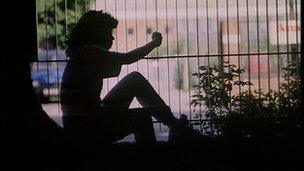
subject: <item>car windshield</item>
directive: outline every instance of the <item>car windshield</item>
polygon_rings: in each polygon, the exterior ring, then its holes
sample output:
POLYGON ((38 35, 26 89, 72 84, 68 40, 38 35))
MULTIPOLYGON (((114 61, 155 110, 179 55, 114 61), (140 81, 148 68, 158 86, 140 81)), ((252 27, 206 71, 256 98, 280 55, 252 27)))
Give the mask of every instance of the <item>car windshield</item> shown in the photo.
POLYGON ((38 61, 50 61, 63 60, 67 60, 67 57, 65 53, 65 50, 40 50, 42 51, 38 52, 38 61))
POLYGON ((41 50, 38 54, 38 58, 37 62, 33 62, 32 65, 32 72, 37 72, 52 71, 56 71, 61 72, 63 69, 66 63, 67 58, 65 52, 65 50, 41 50))

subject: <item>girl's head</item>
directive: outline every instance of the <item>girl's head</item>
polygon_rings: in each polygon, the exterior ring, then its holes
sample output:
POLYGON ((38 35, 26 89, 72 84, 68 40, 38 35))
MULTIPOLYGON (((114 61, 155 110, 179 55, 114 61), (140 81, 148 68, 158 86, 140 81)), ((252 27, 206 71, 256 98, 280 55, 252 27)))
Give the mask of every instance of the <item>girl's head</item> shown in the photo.
POLYGON ((112 45, 112 42, 114 39, 112 32, 117 26, 118 25, 118 21, 113 17, 109 14, 102 11, 103 10, 99 11, 91 10, 82 15, 76 24, 68 38, 66 43, 68 47, 86 45, 90 44, 94 44, 99 45, 106 49, 110 49, 112 45))

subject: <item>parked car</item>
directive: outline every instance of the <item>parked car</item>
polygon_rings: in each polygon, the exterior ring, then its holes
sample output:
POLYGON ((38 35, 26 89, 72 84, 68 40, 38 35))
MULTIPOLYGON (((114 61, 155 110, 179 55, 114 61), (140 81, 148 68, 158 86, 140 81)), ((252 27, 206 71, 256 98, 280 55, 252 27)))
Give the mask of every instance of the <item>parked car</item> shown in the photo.
POLYGON ((33 87, 39 100, 43 103, 46 103, 58 101, 59 95, 59 88, 60 86, 62 73, 66 62, 64 61, 67 59, 65 55, 64 51, 49 50, 47 51, 41 51, 38 55, 38 60, 37 62, 33 62, 32 65, 31 75, 33 87))
POLYGON ((61 77, 61 73, 52 69, 48 71, 46 70, 40 71, 42 70, 36 71, 32 71, 32 74, 31 74, 33 82, 32 83, 37 96, 41 101, 42 102, 47 102, 56 101, 58 97, 59 93, 60 81, 61 77))

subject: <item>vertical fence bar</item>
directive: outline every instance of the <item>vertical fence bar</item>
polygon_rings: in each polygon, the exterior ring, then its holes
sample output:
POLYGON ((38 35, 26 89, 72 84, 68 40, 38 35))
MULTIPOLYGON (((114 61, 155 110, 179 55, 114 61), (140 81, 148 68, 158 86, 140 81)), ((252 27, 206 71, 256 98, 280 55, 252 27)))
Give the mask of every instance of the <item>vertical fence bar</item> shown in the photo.
MULTIPOLYGON (((148 16, 147 7, 147 0, 145 0, 145 33, 146 43, 148 43, 148 33, 147 31, 148 29, 147 19, 148 20, 147 14, 148 16)), ((147 58, 146 62, 147 68, 147 78, 149 81, 149 61, 147 58)), ((147 57, 149 56, 148 54, 147 57)))
MULTIPOLYGON (((299 51, 299 44, 298 35, 299 37, 298 32, 298 25, 299 27, 298 18, 298 0, 295 0, 295 13, 296 27, 297 25, 296 30, 296 45, 297 49, 296 47, 297 51, 296 49, 297 52, 299 51)), ((297 53, 297 58, 299 58, 298 54, 299 55, 300 54, 297 53)), ((296 65, 299 66, 299 63, 296 65)), ((299 70, 298 71, 297 73, 299 74, 299 70)), ((299 62, 298 59, 297 61, 299 62)), ((297 68, 299 69, 299 67, 297 68)))
MULTIPOLYGON (((279 87, 280 81, 280 52, 279 39, 279 35, 277 30, 276 32, 276 37, 277 43, 276 41, 277 45, 277 61, 278 67, 277 65, 278 79, 278 91, 280 94, 280 85, 279 87)), ((276 0, 276 27, 278 31, 278 23, 279 19, 277 18, 279 18, 278 15, 278 0, 276 0)))
MULTIPOLYGON (((209 42, 210 44, 209 31, 209 13, 208 9, 209 5, 208 4, 208 0, 205 1, 206 17, 206 22, 207 38, 207 57, 208 67, 211 67, 210 60, 210 49, 209 42)), ((210 99, 211 95, 211 87, 212 87, 211 83, 210 72, 208 75, 208 80, 209 84, 208 86, 209 90, 208 95, 207 95, 209 99, 210 99)), ((211 115, 210 119, 210 122, 213 122, 213 116, 211 113, 210 117, 211 115)), ((211 101, 212 100, 209 100, 209 105, 211 106, 213 105, 211 101)), ((214 131, 213 129, 213 125, 211 125, 211 128, 212 132, 214 131)), ((213 112, 215 111, 210 111, 213 112)), ((209 123, 212 124, 214 123, 209 123)))
MULTIPOLYGON (((216 0, 216 19, 217 27, 216 25, 217 29, 217 49, 218 53, 219 57, 218 55, 218 60, 219 68, 222 69, 223 69, 223 57, 222 52, 223 54, 222 47, 222 41, 221 36, 222 38, 221 27, 220 29, 221 25, 220 22, 221 22, 219 18, 219 5, 218 0, 216 0)), ((220 113, 222 113, 222 109, 220 109, 220 113)))
POLYGON ((104 0, 104 2, 105 12, 107 9, 107 0, 104 0))
POLYGON ((222 55, 221 42, 222 44, 221 39, 221 33, 220 33, 221 31, 220 26, 219 11, 219 7, 218 0, 216 0, 216 19, 217 27, 216 25, 217 33, 217 51, 219 56, 218 59, 219 57, 218 63, 221 67, 222 65, 222 57, 221 53, 222 55))
MULTIPOLYGON (((299 74, 300 72, 300 68, 299 61, 300 63, 299 55, 298 50, 299 52, 299 47, 298 32, 298 23, 299 25, 298 20, 298 4, 297 0, 295 0, 295 12, 296 28, 296 62, 297 60, 296 66, 297 74, 296 78, 299 79, 297 80, 298 82, 297 86, 298 92, 298 94, 301 94, 300 83, 300 79, 299 81, 301 75, 299 74)), ((297 101, 297 105, 298 107, 300 103, 298 102, 300 101, 297 101)))
MULTIPOLYGON (((158 47, 156 48, 157 60, 156 58, 157 62, 157 88, 158 86, 157 91, 159 95, 160 93, 160 81, 159 66, 159 58, 158 60, 159 54, 159 49, 158 47)), ((159 30, 158 25, 158 5, 157 0, 154 0, 155 10, 155 23, 156 31, 158 31, 159 30)))
MULTIPOLYGON (((289 1, 285 0, 285 11, 286 17, 285 15, 286 23, 286 40, 287 50, 286 48, 287 52, 287 75, 291 74, 290 73, 289 62, 289 56, 290 58, 289 53, 290 53, 289 46, 289 31, 288 27, 289 23, 288 6, 288 2, 289 1)), ((290 80, 288 77, 287 82, 289 86, 290 84, 290 80)), ((288 93, 290 92, 289 90, 288 93)))
MULTIPOLYGON (((241 49, 240 44, 240 30, 239 32, 240 27, 240 23, 239 19, 240 21, 239 12, 239 0, 236 0, 237 20, 237 49, 238 57, 238 61, 237 66, 238 64, 238 69, 240 69, 241 62, 239 61, 241 60, 240 55, 241 50, 239 49, 241 49)), ((241 73, 239 73, 238 76, 238 81, 241 82, 241 73)), ((239 87, 239 95, 241 98, 241 85, 237 86, 239 87)), ((242 103, 240 103, 240 108, 242 108, 242 103)))
MULTIPOLYGON (((59 75, 58 58, 58 32, 57 27, 58 23, 57 12, 57 0, 55 0, 54 3, 54 10, 55 26, 55 39, 56 55, 56 79, 57 79, 56 83, 56 87, 59 92, 59 82, 60 78, 59 75)), ((57 100, 59 103, 57 105, 57 109, 59 115, 61 113, 60 106, 60 100, 58 95, 57 100)))
MULTIPOLYGON (((65 14, 65 35, 66 39, 68 35, 68 25, 67 20, 68 22, 67 11, 67 0, 64 0, 64 4, 65 14)), ((67 60, 67 56, 65 56, 65 60, 67 60)))
MULTIPOLYGON (((115 45, 115 50, 117 53, 118 49, 118 38, 117 27, 115 30, 115 43, 116 47, 115 45)), ((117 19, 117 0, 114 0, 114 8, 115 16, 117 19)), ((117 77, 116 81, 117 79, 117 83, 119 81, 119 77, 117 77)))
MULTIPOLYGON (((115 31, 115 42, 116 46, 115 47, 115 51, 118 51, 119 48, 118 47, 119 43, 118 45, 118 35, 119 37, 118 32, 118 28, 116 28, 115 31)), ((117 18, 118 17, 117 12, 117 0, 114 1, 114 5, 115 17, 117 18)), ((117 83, 119 81, 119 77, 117 77, 117 83)))
POLYGON ((229 5, 228 0, 226 0, 226 23, 227 23, 226 25, 227 29, 226 27, 227 31, 226 29, 227 41, 227 47, 228 61, 229 66, 230 64, 230 42, 229 38, 230 40, 230 36, 229 32, 230 34, 229 27, 229 5))
MULTIPOLYGON (((160 79, 159 64, 159 58, 158 60, 159 54, 159 49, 157 46, 156 50, 157 56, 156 54, 157 58, 156 61, 157 59, 157 84, 158 88, 157 91, 159 95, 160 93, 160 79)), ((159 31, 158 24, 158 5, 157 0, 153 1, 155 2, 155 23, 156 31, 159 31)), ((161 131, 161 123, 159 123, 159 131, 161 131)))
MULTIPOLYGON (((127 4, 126 1, 128 0, 124 0, 124 24, 125 38, 125 52, 128 52, 128 38, 127 33, 128 35, 127 28, 127 6, 126 8, 127 4)), ((127 73, 129 73, 129 65, 127 65, 127 73)))
MULTIPOLYGON (((229 5, 228 0, 226 0, 226 18, 227 26, 226 24, 227 28, 226 32, 227 40, 227 50, 228 58, 227 56, 228 60, 228 65, 232 64, 230 62, 230 31, 229 20, 230 22, 229 17, 229 5)), ((229 109, 231 109, 231 90, 233 89, 229 90, 229 96, 230 98, 229 102, 228 106, 229 104, 229 109)), ((228 73, 230 73, 230 68, 229 70, 230 66, 228 69, 228 73)), ((228 83, 229 81, 229 85, 231 83, 229 79, 228 83)))
MULTIPOLYGON (((210 60, 210 55, 209 57, 210 53, 210 43, 209 45, 210 41, 209 33, 210 35, 209 29, 210 31, 209 26, 209 12, 208 8, 209 8, 208 0, 204 1, 206 2, 206 20, 207 36, 207 50, 208 66, 209 66, 211 65, 210 60)), ((210 81, 210 77, 207 79, 209 79, 209 83, 211 83, 210 81)), ((211 86, 212 85, 209 85, 209 89, 211 86)))
MULTIPOLYGON (((157 7, 158 9, 157 3, 158 5, 157 0, 154 0, 155 10, 155 23, 156 31, 158 31, 158 10, 157 7)), ((156 50, 157 52, 157 57, 159 57, 159 49, 157 46, 156 50)))
MULTIPOLYGON (((135 43, 136 49, 138 46, 138 24, 137 9, 137 0, 133 0, 135 1, 135 43)), ((139 65, 137 60, 136 65, 136 69, 138 72, 139 68, 139 65)))
POLYGON ((50 81, 49 74, 49 64, 48 60, 49 62, 48 55, 49 51, 48 46, 49 46, 48 37, 48 25, 49 21, 48 14, 48 10, 47 6, 48 6, 47 0, 45 0, 45 25, 46 41, 46 62, 47 66, 46 64, 47 69, 46 67, 47 71, 47 83, 48 97, 50 94, 50 83, 49 79, 50 81))
MULTIPOLYGON (((239 29, 240 23, 239 19, 240 21, 239 14, 239 0, 236 0, 237 20, 237 47, 238 59, 238 63, 237 63, 239 70, 240 68, 240 54, 239 56, 240 52, 240 42, 239 29)), ((241 95, 241 85, 239 85, 239 95, 241 95)), ((239 73, 238 77, 238 81, 241 81, 241 77, 239 73)))
MULTIPOLYGON (((189 23, 188 6, 189 4, 188 0, 186 0, 186 36, 187 48, 186 53, 188 57, 189 55, 189 23)), ((188 99, 190 103, 190 101, 191 99, 190 100, 191 95, 190 86, 191 86, 190 79, 190 68, 189 59, 187 56, 187 68, 188 84, 188 95, 189 93, 188 99)), ((189 102, 188 109, 189 111, 189 115, 191 119, 192 117, 191 107, 189 102)))
MULTIPOLYGON (((251 60, 250 55, 250 38, 249 23, 249 13, 248 0, 246 0, 246 14, 247 30, 247 47, 248 59, 247 64, 248 62, 248 79, 250 83, 251 81, 251 73, 250 69, 251 71, 250 58, 251 60)), ((249 85, 249 93, 251 93, 251 85, 249 85)))
MULTIPOLYGON (((138 13, 136 12, 138 12, 137 7, 137 0, 134 0, 135 4, 135 45, 137 49, 138 45, 138 16, 137 18, 138 13)), ((140 70, 139 69, 139 63, 140 62, 136 61, 136 71, 140 70)), ((137 106, 140 107, 140 105, 137 101, 137 106)))
POLYGON ((175 21, 176 27, 176 38, 177 42, 176 40, 177 50, 177 56, 178 64, 177 62, 178 74, 178 82, 179 88, 178 93, 179 109, 179 113, 181 116, 181 96, 180 87, 181 89, 180 80, 181 82, 180 75, 180 61, 179 57, 180 53, 179 44, 179 31, 178 27, 179 29, 178 23, 179 25, 178 20, 178 11, 177 0, 175 0, 175 7, 176 13, 175 11, 176 17, 175 15, 176 23, 175 21))
POLYGON ((168 11, 167 2, 168 4, 167 0, 165 0, 165 10, 166 22, 165 26, 166 24, 166 31, 165 29, 166 35, 166 48, 167 64, 167 70, 168 76, 167 74, 168 81, 167 79, 168 83, 168 105, 171 106, 170 93, 171 92, 170 85, 170 63, 169 63, 170 61, 168 57, 169 55, 169 34, 168 19, 168 11))
MULTIPOLYGON (((111 79, 107 78, 106 81, 107 79, 107 92, 111 91, 110 90, 110 86, 109 81, 111 79)), ((104 11, 107 11, 107 0, 104 0, 104 11)))
POLYGON ((268 90, 267 90, 269 93, 270 89, 270 64, 269 55, 270 51, 269 46, 269 22, 268 7, 268 1, 265 1, 266 15, 266 30, 267 46, 267 80, 268 82, 267 81, 268 90))
POLYGON ((270 92, 270 60, 269 55, 270 51, 269 38, 269 8, 268 10, 269 6, 268 1, 266 0, 266 26, 267 42, 267 60, 268 76, 268 92, 270 92))
MULTIPOLYGON (((39 23, 38 18, 38 13, 39 13, 37 8, 38 4, 37 2, 39 1, 36 1, 35 3, 36 7, 36 11, 35 9, 36 15, 36 29, 38 32, 38 27, 39 23)), ((36 62, 36 66, 38 72, 39 70, 39 54, 37 54, 36 62)), ((37 49, 39 48, 39 38, 37 34, 37 41, 36 39, 37 49)), ((31 69, 33 69, 32 67, 31 69)))
MULTIPOLYGON (((195 1, 196 11, 196 15, 195 13, 196 19, 196 36, 197 52, 197 72, 199 75, 200 59, 199 55, 200 53, 199 33, 199 24, 198 9, 199 9, 198 6, 198 0, 195 1)), ((201 103, 199 103, 199 112, 198 116, 199 116, 200 123, 202 122, 202 117, 201 119, 202 113, 201 103)), ((199 85, 198 88, 199 99, 201 99, 200 96, 201 92, 201 88, 199 85)), ((197 82, 198 80, 198 86, 200 83, 200 77, 198 77, 197 82)), ((200 124, 200 129, 201 131, 202 129, 202 124, 200 124)))
POLYGON ((258 60, 258 96, 261 97, 261 87, 260 78, 261 80, 260 75, 260 39, 259 24, 259 7, 258 0, 256 0, 256 18, 257 34, 257 52, 258 56, 257 54, 258 60))

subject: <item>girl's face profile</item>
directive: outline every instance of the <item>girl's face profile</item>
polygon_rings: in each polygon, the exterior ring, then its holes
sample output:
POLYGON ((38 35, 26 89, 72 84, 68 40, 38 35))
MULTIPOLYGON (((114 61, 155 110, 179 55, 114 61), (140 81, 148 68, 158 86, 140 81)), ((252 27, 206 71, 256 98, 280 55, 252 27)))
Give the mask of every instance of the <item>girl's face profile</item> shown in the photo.
POLYGON ((114 38, 115 39, 112 33, 112 31, 108 31, 110 32, 107 32, 105 38, 103 38, 105 42, 104 43, 104 48, 108 50, 112 47, 113 43, 114 38))

